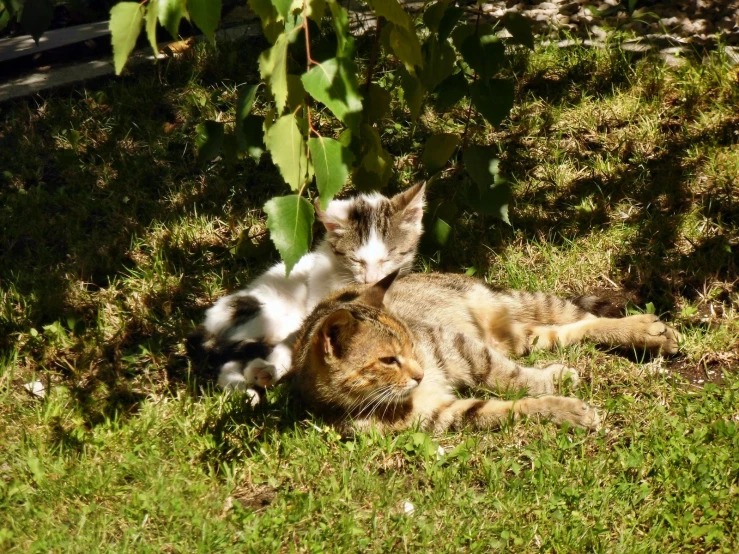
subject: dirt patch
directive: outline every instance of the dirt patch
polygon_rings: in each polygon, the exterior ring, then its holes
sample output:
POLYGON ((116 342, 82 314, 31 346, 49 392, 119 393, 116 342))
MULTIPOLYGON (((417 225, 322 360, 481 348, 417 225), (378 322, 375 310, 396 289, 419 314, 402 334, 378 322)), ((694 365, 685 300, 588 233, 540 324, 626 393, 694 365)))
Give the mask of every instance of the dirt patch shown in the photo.
POLYGON ((255 511, 260 511, 266 509, 269 505, 273 503, 277 495, 276 489, 268 485, 263 484, 261 485, 252 485, 247 488, 234 490, 233 499, 240 504, 243 508, 255 511))
POLYGON ((739 352, 735 351, 727 351, 723 352, 713 352, 705 354, 699 361, 684 359, 677 360, 667 367, 668 371, 678 374, 692 383, 698 385, 702 385, 706 383, 721 384, 724 382, 724 372, 735 373, 739 372, 739 352))

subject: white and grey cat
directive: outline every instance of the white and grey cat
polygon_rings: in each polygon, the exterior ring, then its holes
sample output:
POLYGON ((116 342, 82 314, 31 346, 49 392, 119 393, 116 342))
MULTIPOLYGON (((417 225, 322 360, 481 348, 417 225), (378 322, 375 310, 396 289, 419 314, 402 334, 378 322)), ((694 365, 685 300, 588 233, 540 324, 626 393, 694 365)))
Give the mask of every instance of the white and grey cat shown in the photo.
POLYGON ((359 195, 349 199, 331 201, 324 212, 316 205, 317 216, 326 228, 326 234, 315 250, 304 256, 286 277, 284 263, 279 263, 254 280, 247 288, 219 299, 207 312, 201 331, 204 348, 220 366, 218 383, 222 388, 247 391, 256 403, 260 399, 252 385, 268 386, 277 382, 289 370, 292 359, 292 343, 304 319, 324 297, 350 284, 372 283, 397 270, 402 274, 409 272, 413 265, 422 230, 425 184, 418 184, 390 198, 375 193, 359 195))

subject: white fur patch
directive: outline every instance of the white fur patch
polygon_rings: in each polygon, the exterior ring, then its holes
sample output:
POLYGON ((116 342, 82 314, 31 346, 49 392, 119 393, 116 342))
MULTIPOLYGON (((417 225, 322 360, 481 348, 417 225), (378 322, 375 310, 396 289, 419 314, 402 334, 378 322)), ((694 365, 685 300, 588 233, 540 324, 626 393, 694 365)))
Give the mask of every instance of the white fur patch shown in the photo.
POLYGON ((348 215, 352 202, 348 200, 332 200, 327 207, 325 211, 319 213, 319 217, 326 228, 328 232, 341 232, 342 228, 346 223, 348 219, 348 215))
POLYGON ((375 192, 375 193, 364 194, 359 196, 354 200, 356 200, 360 198, 372 206, 376 207, 386 198, 380 194, 375 192))
POLYGON ((364 263, 364 283, 374 283, 385 277, 385 272, 384 267, 387 262, 388 256, 388 250, 386 245, 379 236, 373 228, 368 238, 367 242, 358 248, 355 255, 357 259, 364 263))
POLYGON ((233 311, 231 304, 231 298, 235 295, 230 295, 221 298, 211 307, 206 311, 206 317, 204 323, 205 330, 212 335, 218 335, 225 329, 232 325, 233 311))
POLYGON ((242 373, 243 365, 240 361, 233 360, 226 363, 221 367, 218 379, 218 385, 222 388, 228 390, 245 390, 247 387, 247 383, 242 373))

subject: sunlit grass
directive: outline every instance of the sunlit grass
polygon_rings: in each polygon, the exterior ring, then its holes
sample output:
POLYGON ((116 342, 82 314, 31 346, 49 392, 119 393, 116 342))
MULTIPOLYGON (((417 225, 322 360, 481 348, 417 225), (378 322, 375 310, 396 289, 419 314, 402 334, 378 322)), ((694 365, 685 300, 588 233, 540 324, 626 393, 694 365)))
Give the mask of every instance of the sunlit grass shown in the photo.
MULTIPOLYGON (((210 373, 187 358, 184 339, 214 299, 245 284, 274 258, 274 251, 244 241, 264 238, 261 206, 268 197, 288 192, 268 160, 198 166, 193 149, 194 126, 204 118, 232 120, 236 84, 257 79, 249 44, 235 44, 216 52, 199 45, 186 59, 138 69, 136 75, 5 104, 0 115, 0 252, 0 549, 12 552, 476 551, 735 552, 738 546, 739 390, 739 293, 737 289, 739 132, 737 74, 720 56, 674 70, 650 59, 633 59, 618 49, 540 47, 534 54, 514 57, 519 96, 510 121, 493 131, 476 116, 470 126, 474 142, 498 145, 502 168, 512 183, 511 226, 461 211, 449 219, 455 231, 445 249, 425 252, 419 265, 429 270, 473 271, 495 285, 570 294, 596 292, 620 295, 632 310, 651 305, 685 333, 685 345, 677 359, 648 359, 639 353, 612 353, 587 345, 531 355, 525 362, 538 365, 560 361, 578 369, 584 384, 574 393, 599 407, 606 416, 604 430, 586 435, 532 420, 489 434, 467 431, 432 437, 414 433, 341 439, 319 421, 297 419, 282 391, 270 393, 269 404, 252 411, 241 399, 214 392, 210 373), (22 386, 38 379, 46 388, 45 399, 34 398, 22 386), (412 516, 403 512, 405 501, 416 507, 412 516)), ((418 156, 425 137, 435 132, 462 133, 466 105, 440 115, 429 106, 414 127, 397 104, 390 119, 380 123, 389 150, 399 158, 394 186, 420 179, 418 156)), ((431 202, 459 203, 458 173, 430 191, 431 202)))

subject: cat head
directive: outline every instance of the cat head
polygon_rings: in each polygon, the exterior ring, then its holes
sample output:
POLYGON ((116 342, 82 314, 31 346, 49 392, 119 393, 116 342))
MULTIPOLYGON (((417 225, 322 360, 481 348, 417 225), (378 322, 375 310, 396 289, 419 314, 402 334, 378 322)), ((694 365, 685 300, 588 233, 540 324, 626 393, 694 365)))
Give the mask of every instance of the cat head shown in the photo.
POLYGON ((331 201, 324 212, 316 202, 316 212, 327 231, 325 239, 339 262, 354 278, 355 282, 364 284, 373 283, 397 270, 403 273, 409 272, 414 262, 419 240, 423 230, 421 221, 423 215, 425 184, 418 184, 390 198, 378 194, 362 195, 349 199, 331 201))
POLYGON ((382 305, 385 292, 397 275, 397 271, 370 287, 349 302, 339 303, 317 326, 311 341, 310 365, 314 380, 314 389, 324 398, 347 409, 371 410, 381 405, 399 403, 406 400, 423 379, 423 371, 415 356, 413 336, 405 324, 384 310, 382 305))

